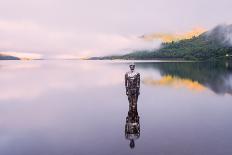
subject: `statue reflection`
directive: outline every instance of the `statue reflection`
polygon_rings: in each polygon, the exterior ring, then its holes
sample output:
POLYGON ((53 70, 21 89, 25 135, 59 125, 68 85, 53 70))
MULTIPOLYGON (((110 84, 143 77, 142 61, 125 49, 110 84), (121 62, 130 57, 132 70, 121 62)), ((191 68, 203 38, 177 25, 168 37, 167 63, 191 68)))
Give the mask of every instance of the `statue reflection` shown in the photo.
POLYGON ((126 95, 128 96, 129 106, 128 116, 126 117, 125 134, 125 138, 129 140, 130 140, 130 148, 134 148, 135 146, 135 140, 139 138, 140 136, 140 126, 139 117, 137 109, 137 103, 138 97, 140 93, 140 74, 134 71, 136 65, 132 64, 130 66, 130 71, 126 73, 125 78, 126 95))

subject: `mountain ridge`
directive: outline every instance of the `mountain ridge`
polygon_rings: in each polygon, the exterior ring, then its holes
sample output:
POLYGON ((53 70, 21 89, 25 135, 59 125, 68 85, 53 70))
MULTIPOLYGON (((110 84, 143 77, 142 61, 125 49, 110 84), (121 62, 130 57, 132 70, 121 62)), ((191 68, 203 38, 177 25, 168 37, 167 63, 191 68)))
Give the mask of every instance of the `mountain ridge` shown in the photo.
POLYGON ((194 60, 212 60, 226 58, 224 59, 231 58, 232 56, 232 25, 219 25, 209 31, 207 31, 196 37, 195 36, 190 39, 185 39, 178 41, 175 42, 173 41, 169 43, 162 43, 160 48, 156 50, 146 51, 148 50, 135 51, 127 54, 121 55, 113 55, 109 56, 99 57, 89 58, 92 59, 96 59, 100 60, 109 59, 121 59, 132 60, 139 59, 143 60, 154 59, 171 59, 194 60))
POLYGON ((0 60, 20 60, 20 58, 13 56, 2 54, 0 52, 0 60))

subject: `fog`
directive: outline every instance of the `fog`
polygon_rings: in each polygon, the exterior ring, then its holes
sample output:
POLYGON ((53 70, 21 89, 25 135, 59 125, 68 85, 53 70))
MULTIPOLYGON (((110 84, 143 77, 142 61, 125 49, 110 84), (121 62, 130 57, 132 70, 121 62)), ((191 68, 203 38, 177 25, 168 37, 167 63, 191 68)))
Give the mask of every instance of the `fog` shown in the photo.
POLYGON ((232 25, 221 24, 223 25, 219 25, 214 28, 206 33, 207 36, 212 37, 216 39, 222 43, 224 45, 228 46, 232 46, 232 25))

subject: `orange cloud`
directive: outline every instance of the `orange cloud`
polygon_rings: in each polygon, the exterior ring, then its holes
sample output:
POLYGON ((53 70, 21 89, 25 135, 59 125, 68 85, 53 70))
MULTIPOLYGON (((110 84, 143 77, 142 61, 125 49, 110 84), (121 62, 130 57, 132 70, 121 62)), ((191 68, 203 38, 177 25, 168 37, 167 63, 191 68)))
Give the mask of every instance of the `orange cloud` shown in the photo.
POLYGON ((166 33, 156 33, 148 35, 145 35, 141 37, 148 41, 152 41, 155 40, 160 39, 164 42, 168 42, 177 41, 185 39, 190 39, 195 36, 196 37, 205 32, 206 32, 206 29, 199 27, 197 27, 192 30, 185 33, 167 34, 169 33, 164 34, 166 33))

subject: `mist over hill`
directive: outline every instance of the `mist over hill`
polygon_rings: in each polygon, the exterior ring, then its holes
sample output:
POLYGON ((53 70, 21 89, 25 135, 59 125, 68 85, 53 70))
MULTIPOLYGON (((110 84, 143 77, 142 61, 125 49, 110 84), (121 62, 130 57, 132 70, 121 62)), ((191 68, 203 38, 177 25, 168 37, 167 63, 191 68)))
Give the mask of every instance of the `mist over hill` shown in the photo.
POLYGON ((134 52, 122 55, 116 55, 94 58, 91 59, 172 59, 195 60, 207 60, 224 59, 231 58, 232 56, 232 25, 219 25, 209 31, 205 32, 200 35, 196 37, 195 36, 190 39, 184 39, 179 41, 167 43, 164 42, 159 49, 150 50, 150 51, 145 50, 135 51, 134 52))
POLYGON ((216 27, 213 30, 209 31, 203 35, 207 38, 205 39, 210 39, 215 40, 215 41, 220 43, 224 46, 232 46, 232 25, 220 25, 216 27))

